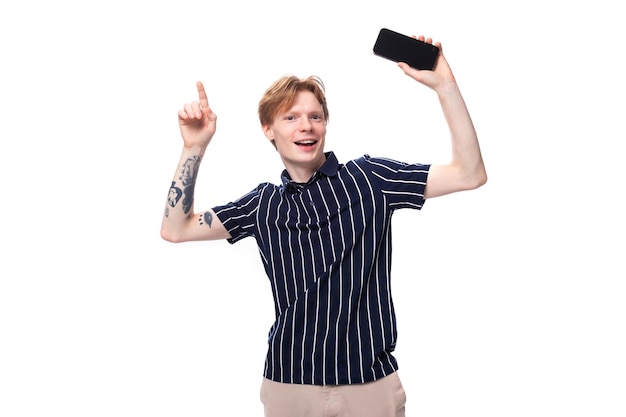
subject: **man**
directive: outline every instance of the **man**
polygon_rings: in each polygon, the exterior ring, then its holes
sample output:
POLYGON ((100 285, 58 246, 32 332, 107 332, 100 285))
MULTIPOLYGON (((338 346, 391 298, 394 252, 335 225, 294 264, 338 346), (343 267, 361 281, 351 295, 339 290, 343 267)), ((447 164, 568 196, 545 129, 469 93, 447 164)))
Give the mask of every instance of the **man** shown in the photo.
MULTIPOLYGON (((409 164, 384 158, 373 158, 368 155, 340 164, 333 152, 324 151, 328 111, 322 81, 318 78, 283 77, 268 88, 259 103, 259 117, 264 134, 277 150, 284 165, 281 185, 263 183, 234 202, 199 212, 193 210, 194 186, 200 162, 216 130, 217 117, 211 110, 202 83, 196 83, 200 100, 185 104, 177 115, 184 144, 177 172, 172 182, 161 230, 163 239, 173 242, 226 239, 232 244, 250 235, 256 239, 263 264, 273 291, 276 320, 270 331, 261 395, 266 417, 344 416, 367 417, 404 416, 406 398, 397 374, 398 365, 392 354, 396 341, 396 321, 390 289, 391 247, 391 216, 394 210, 405 208, 420 209, 427 199, 482 186, 487 178, 475 130, 453 74, 441 51, 433 70, 416 70, 403 63, 398 64, 405 74, 437 92, 450 131, 452 155, 450 163, 439 165, 409 164)), ((419 36, 420 40, 432 44, 432 39, 419 36)))

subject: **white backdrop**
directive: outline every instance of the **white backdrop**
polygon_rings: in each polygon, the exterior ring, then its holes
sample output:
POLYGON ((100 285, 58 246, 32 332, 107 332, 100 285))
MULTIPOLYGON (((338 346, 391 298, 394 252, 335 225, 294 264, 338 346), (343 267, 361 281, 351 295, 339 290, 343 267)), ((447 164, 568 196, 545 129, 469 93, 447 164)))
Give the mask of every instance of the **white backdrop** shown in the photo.
POLYGON ((446 161, 449 138, 434 93, 405 76, 395 65, 373 55, 371 49, 380 27, 441 40, 475 122, 490 178, 482 189, 428 201, 422 211, 399 211, 394 219, 393 288, 399 320, 398 361, 408 399, 407 416, 609 417, 626 415, 626 324, 622 158, 624 105, 623 16, 616 2, 527 1, 519 3, 443 1, 288 2, 284 1, 66 2, 5 2, 0 8, 1 75, 0 80, 0 168, 5 190, 0 212, 2 242, 0 292, 0 415, 4 417, 39 416, 262 416, 258 398, 268 330, 274 317, 271 296, 252 238, 233 246, 223 242, 171 244, 159 239, 160 218, 182 145, 176 121, 177 108, 196 97, 195 80, 203 80, 218 121, 218 131, 205 157, 197 186, 196 209, 232 200, 262 181, 279 181, 279 157, 261 134, 255 108, 264 88, 282 74, 319 75, 326 82, 330 112, 327 145, 343 161, 366 153, 414 162, 446 161))

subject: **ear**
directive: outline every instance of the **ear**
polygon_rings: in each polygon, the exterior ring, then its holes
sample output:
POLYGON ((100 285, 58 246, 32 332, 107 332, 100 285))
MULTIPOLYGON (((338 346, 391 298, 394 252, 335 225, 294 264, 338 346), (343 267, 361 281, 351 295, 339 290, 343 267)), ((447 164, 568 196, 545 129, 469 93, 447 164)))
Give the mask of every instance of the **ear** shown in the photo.
POLYGON ((264 134, 268 140, 272 141, 275 139, 273 129, 268 125, 264 126, 262 126, 262 129, 264 134))

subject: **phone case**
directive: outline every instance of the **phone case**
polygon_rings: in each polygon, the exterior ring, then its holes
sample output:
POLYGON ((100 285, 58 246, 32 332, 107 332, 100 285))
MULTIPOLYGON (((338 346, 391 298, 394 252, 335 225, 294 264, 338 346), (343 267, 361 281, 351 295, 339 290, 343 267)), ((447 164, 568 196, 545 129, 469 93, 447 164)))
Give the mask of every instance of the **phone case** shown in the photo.
POLYGON ((382 28, 379 33, 373 48, 373 51, 375 55, 385 58, 394 62, 404 62, 414 68, 422 70, 433 70, 440 50, 435 46, 405 35, 399 33, 386 28, 382 28))

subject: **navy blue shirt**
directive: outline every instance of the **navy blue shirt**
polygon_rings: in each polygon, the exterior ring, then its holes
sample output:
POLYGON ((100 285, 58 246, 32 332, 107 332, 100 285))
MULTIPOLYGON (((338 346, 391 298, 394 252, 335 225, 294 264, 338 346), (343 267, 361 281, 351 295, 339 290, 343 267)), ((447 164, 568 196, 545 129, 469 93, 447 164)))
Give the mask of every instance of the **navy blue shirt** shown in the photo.
POLYGON ((376 380, 398 370, 397 362, 393 355, 397 337, 396 320, 390 286, 391 256, 391 220, 394 210, 402 208, 420 209, 424 203, 424 192, 430 165, 408 164, 389 159, 364 156, 341 165, 332 152, 328 152, 326 161, 307 183, 294 183, 283 170, 281 186, 264 182, 236 201, 213 209, 231 235, 230 244, 252 235, 256 240, 260 255, 273 292, 276 319, 269 332, 264 376, 277 382, 320 385, 365 383, 376 380))

